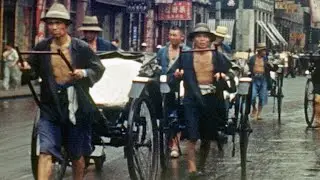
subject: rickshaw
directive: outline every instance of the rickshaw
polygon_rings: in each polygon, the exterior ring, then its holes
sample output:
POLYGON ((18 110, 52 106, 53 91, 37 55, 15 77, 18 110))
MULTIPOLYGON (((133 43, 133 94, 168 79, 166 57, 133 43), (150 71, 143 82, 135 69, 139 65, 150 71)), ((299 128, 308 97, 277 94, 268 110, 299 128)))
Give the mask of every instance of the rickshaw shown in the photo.
MULTIPOLYGON (((283 93, 282 89, 283 83, 284 71, 282 63, 280 63, 280 59, 282 59, 287 58, 287 54, 286 53, 282 53, 280 54, 280 58, 272 62, 272 63, 274 67, 270 73, 270 85, 271 83, 270 92, 270 97, 273 97, 273 113, 277 113, 278 121, 279 125, 281 122, 281 115, 282 105, 283 93), (274 110, 278 109, 277 110, 277 111, 274 110)), ((248 54, 248 52, 236 52, 233 57, 233 58, 240 67, 242 67, 243 71, 239 73, 241 74, 240 75, 248 73, 249 69, 247 66, 248 60, 249 62, 249 57, 253 56, 254 54, 252 53, 248 54)))
MULTIPOLYGON (((248 141, 248 138, 252 130, 250 125, 248 116, 250 112, 250 104, 251 96, 249 96, 251 89, 251 78, 246 78, 241 77, 237 80, 237 78, 229 76, 232 78, 226 80, 225 84, 228 84, 227 90, 220 87, 216 87, 217 93, 225 97, 226 102, 230 101, 231 105, 226 103, 227 114, 226 119, 221 120, 226 123, 218 128, 218 133, 221 132, 226 135, 231 135, 233 138, 233 146, 232 155, 235 156, 235 135, 238 133, 240 137, 240 145, 241 165, 243 174, 245 175, 246 169, 246 157, 248 141), (238 107, 233 106, 235 101, 230 100, 228 96, 226 91, 233 93, 235 87, 231 85, 234 81, 238 81, 239 83, 238 87, 240 88, 236 93, 238 97, 239 103, 238 107), (230 119, 228 115, 229 107, 232 107, 236 109, 238 108, 238 114, 234 117, 230 119)), ((170 160, 170 142, 179 130, 183 130, 184 126, 178 123, 178 130, 177 128, 177 122, 172 120, 168 117, 167 108, 167 102, 166 95, 170 92, 170 88, 168 84, 166 75, 161 75, 159 78, 150 80, 149 83, 156 81, 158 81, 158 88, 161 91, 156 93, 161 93, 156 97, 161 97, 161 103, 156 104, 157 111, 163 113, 159 115, 160 121, 160 143, 160 162, 162 170, 167 171, 170 160)), ((182 121, 180 120, 183 119, 182 97, 183 99, 183 90, 180 83, 180 90, 178 90, 178 94, 176 97, 178 113, 178 121, 182 121)), ((230 63, 231 68, 238 72, 234 74, 238 75, 242 69, 238 66, 230 63)), ((222 141, 218 140, 218 148, 222 150, 221 143, 225 143, 223 138, 222 141)), ((193 51, 193 50, 184 51, 180 50, 180 54, 183 53, 193 51)), ((177 60, 177 64, 182 61, 181 57, 177 60)), ((211 51, 211 49, 207 49, 211 51)))
MULTIPOLYGON (((139 87, 134 85, 132 82, 136 82, 136 76, 145 74, 144 70, 155 58, 155 54, 138 53, 128 52, 105 52, 97 55, 101 58, 102 63, 107 69, 100 81, 96 83, 94 87, 90 89, 90 93, 86 95, 93 104, 96 111, 93 127, 92 145, 94 145, 95 149, 91 156, 86 161, 86 168, 90 165, 90 160, 94 161, 97 172, 101 171, 106 157, 104 150, 105 146, 123 147, 124 151, 124 156, 127 160, 128 167, 130 178, 134 180, 153 180, 157 178, 158 166, 158 129, 155 111, 149 98, 139 94, 139 99, 129 98, 127 94, 135 94, 140 91, 139 87)), ((39 120, 40 108, 35 118, 32 132, 31 143, 31 158, 32 172, 35 179, 37 179, 37 168, 39 152, 39 139, 37 135, 37 121, 39 120)), ((61 161, 54 158, 52 163, 53 165, 53 179, 59 180, 63 179, 67 167, 72 164, 62 145, 61 153, 64 159, 61 161)), ((61 56, 72 72, 72 67, 68 62, 61 51, 55 52, 32 51, 20 52, 18 48, 19 59, 22 61, 22 55, 39 54, 56 54, 61 56)), ((30 81, 28 83, 37 104, 39 100, 30 81)))
POLYGON ((314 100, 315 98, 314 85, 316 78, 316 68, 320 66, 320 54, 310 52, 309 54, 305 54, 305 55, 300 58, 302 58, 306 61, 308 61, 308 68, 305 72, 307 79, 305 87, 304 98, 304 110, 305 118, 308 128, 314 128, 313 124, 315 116, 315 104, 314 100))

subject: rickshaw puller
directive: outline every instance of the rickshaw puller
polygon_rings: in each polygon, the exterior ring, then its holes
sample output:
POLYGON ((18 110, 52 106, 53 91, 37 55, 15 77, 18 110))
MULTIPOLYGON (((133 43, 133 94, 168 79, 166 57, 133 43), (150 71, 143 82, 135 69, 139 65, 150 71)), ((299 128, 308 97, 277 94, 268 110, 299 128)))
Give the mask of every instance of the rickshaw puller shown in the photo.
POLYGON ((100 60, 84 41, 69 36, 67 32, 68 26, 71 22, 69 13, 65 7, 59 3, 54 3, 50 8, 46 15, 42 20, 46 22, 51 38, 46 39, 37 44, 34 51, 49 51, 56 52, 59 48, 73 67, 75 71, 71 72, 67 65, 59 55, 51 55, 35 54, 31 55, 28 61, 18 65, 23 72, 28 72, 32 79, 39 77, 43 80, 40 85, 40 118, 36 125, 38 134, 40 141, 40 152, 38 164, 38 180, 49 180, 52 173, 52 161, 53 157, 59 160, 63 160, 61 153, 61 148, 63 144, 72 161, 73 177, 74 180, 82 180, 84 176, 85 164, 84 157, 88 156, 92 153, 91 138, 91 127, 92 117, 94 110, 88 98, 85 98, 85 93, 88 93, 90 87, 102 77, 105 69, 100 60))
POLYGON ((268 61, 267 54, 266 52, 267 48, 265 43, 258 43, 256 49, 258 53, 250 58, 248 63, 251 74, 253 80, 252 85, 252 112, 251 117, 255 118, 257 120, 262 120, 261 115, 263 107, 263 106, 267 104, 268 97, 268 93, 267 82, 269 77, 270 79, 270 70, 276 70, 273 64, 269 63, 268 61), (256 99, 257 95, 259 98, 258 108, 257 110, 256 103, 256 99))
MULTIPOLYGON (((314 92, 315 96, 314 99, 315 117, 315 124, 314 124, 316 128, 320 128, 320 59, 313 59, 313 61, 315 64, 315 70, 312 75, 312 81, 314 88, 314 92)), ((319 58, 319 55, 318 57, 315 58, 319 58)))
MULTIPOLYGON (((218 140, 218 125, 221 120, 220 117, 224 117, 226 109, 223 97, 220 99, 215 94, 214 86, 218 81, 220 79, 225 79, 228 71, 227 61, 222 54, 216 51, 204 51, 202 52, 186 53, 182 54, 182 70, 175 73, 175 77, 183 76, 185 92, 184 101, 184 109, 186 124, 186 137, 188 141, 187 148, 187 155, 188 171, 192 177, 197 174, 197 169, 195 155, 195 149, 197 140, 201 139, 201 156, 200 163, 203 164, 209 152, 210 146, 210 142, 213 140, 218 140)), ((195 50, 207 49, 214 38, 214 34, 210 32, 209 27, 204 23, 198 23, 195 27, 193 32, 189 34, 189 39, 193 40, 195 50)))
MULTIPOLYGON (((157 54, 157 59, 162 68, 162 73, 168 76, 169 85, 171 90, 167 95, 168 118, 172 121, 178 121, 178 105, 176 102, 176 94, 180 89, 180 80, 182 79, 177 79, 173 77, 174 73, 179 66, 179 58, 180 49, 185 50, 191 49, 183 44, 184 35, 180 27, 174 26, 169 29, 169 43, 165 46, 161 48, 157 54)), ((178 132, 176 137, 173 138, 171 144, 171 151, 170 156, 174 158, 179 157, 179 145, 181 133, 178 132)))

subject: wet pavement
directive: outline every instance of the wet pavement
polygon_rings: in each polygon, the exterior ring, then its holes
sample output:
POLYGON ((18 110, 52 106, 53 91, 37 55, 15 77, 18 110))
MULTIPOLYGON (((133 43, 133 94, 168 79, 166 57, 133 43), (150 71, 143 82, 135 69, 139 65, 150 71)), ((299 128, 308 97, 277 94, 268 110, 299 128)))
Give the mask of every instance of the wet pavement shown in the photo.
MULTIPOLYGON (((299 77, 295 79, 284 79, 284 99, 282 121, 280 125, 278 124, 277 115, 272 113, 273 99, 269 98, 269 105, 264 109, 263 120, 259 121, 251 121, 253 130, 249 140, 247 170, 247 179, 260 180, 281 180, 320 179, 320 130, 306 129, 306 124, 304 118, 303 101, 305 78, 299 77)), ((31 132, 36 108, 31 98, 6 101, 0 100, 0 180, 32 180, 30 161, 30 150, 31 132)), ((240 179, 241 175, 239 144, 237 135, 236 144, 236 156, 232 158, 231 153, 232 146, 231 141, 224 147, 224 153, 219 153, 213 145, 206 166, 206 176, 200 179, 210 180, 213 179, 225 180, 240 179)), ((107 179, 128 180, 129 178, 126 161, 123 154, 123 148, 118 148, 106 147, 107 160, 104 164, 103 172, 99 176, 95 174, 94 166, 90 166, 87 174, 86 179, 107 179)), ((186 179, 187 173, 185 159, 183 157, 172 161, 172 166, 170 176, 163 179, 186 179)), ((70 179, 71 170, 68 168, 65 179, 70 179)), ((185 144, 182 142, 182 148, 183 156, 185 156, 185 144)))

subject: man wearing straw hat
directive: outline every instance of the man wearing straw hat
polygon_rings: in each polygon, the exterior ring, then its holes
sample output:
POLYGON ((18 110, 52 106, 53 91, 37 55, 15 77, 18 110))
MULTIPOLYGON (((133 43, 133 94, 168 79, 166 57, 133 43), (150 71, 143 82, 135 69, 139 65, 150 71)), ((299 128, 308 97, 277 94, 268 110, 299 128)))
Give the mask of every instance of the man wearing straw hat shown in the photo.
POLYGON ((79 30, 77 31, 83 31, 84 37, 84 39, 82 40, 86 41, 94 52, 112 51, 116 51, 117 49, 116 45, 115 47, 111 42, 105 40, 100 37, 98 37, 99 32, 103 31, 102 30, 99 26, 97 17, 95 16, 85 16, 81 27, 77 29, 79 30))
POLYGON ((218 51, 224 53, 229 54, 227 55, 231 55, 232 52, 230 47, 227 45, 223 43, 223 42, 225 38, 230 38, 230 35, 226 34, 228 33, 228 28, 224 26, 217 26, 216 30, 212 33, 215 35, 215 41, 214 39, 213 45, 218 47, 218 51))
POLYGON ((272 69, 275 68, 272 64, 268 62, 266 50, 266 43, 258 43, 256 47, 257 53, 257 54, 251 57, 250 57, 248 65, 252 76, 253 81, 252 84, 252 112, 251 117, 255 118, 257 120, 261 120, 261 113, 264 105, 268 104, 267 103, 268 96, 267 81, 270 76, 270 70, 274 70, 272 69), (258 107, 257 109, 256 105, 256 99, 257 95, 259 100, 258 107))
POLYGON ((53 157, 58 160, 64 160, 61 153, 61 148, 63 144, 72 162, 73 176, 73 180, 82 180, 84 176, 85 166, 85 157, 89 157, 92 152, 91 139, 91 118, 94 110, 87 95, 90 87, 101 78, 105 70, 100 60, 85 42, 76 38, 73 38, 68 35, 68 25, 71 24, 70 14, 62 4, 58 3, 54 3, 42 20, 47 24, 51 37, 38 43, 34 49, 36 51, 49 51, 56 52, 59 48, 73 67, 75 71, 71 72, 66 63, 59 55, 53 55, 33 54, 28 61, 23 62, 23 64, 18 64, 22 71, 29 74, 31 78, 35 79, 39 76, 42 80, 41 84, 40 103, 40 118, 37 124, 37 132, 40 142, 40 153, 38 163, 37 180, 46 180, 51 179, 52 169, 52 161, 53 157))
POLYGON ((205 50, 200 52, 186 52, 181 55, 182 61, 182 71, 177 70, 175 73, 175 78, 183 77, 185 91, 184 102, 183 100, 186 125, 186 137, 188 141, 187 146, 187 154, 188 171, 192 177, 198 175, 195 156, 195 149, 197 140, 201 139, 200 162, 201 167, 203 166, 209 152, 211 140, 215 140, 219 143, 220 137, 218 133, 218 126, 222 124, 225 125, 225 122, 221 122, 220 116, 224 120, 226 109, 223 98, 216 94, 216 88, 220 88, 220 84, 225 84, 220 79, 226 79, 226 73, 228 72, 229 68, 227 61, 221 53, 217 51, 208 51, 210 44, 213 40, 214 34, 210 32, 208 25, 204 23, 198 23, 195 27, 192 33, 189 34, 188 38, 193 41, 195 50, 205 50))

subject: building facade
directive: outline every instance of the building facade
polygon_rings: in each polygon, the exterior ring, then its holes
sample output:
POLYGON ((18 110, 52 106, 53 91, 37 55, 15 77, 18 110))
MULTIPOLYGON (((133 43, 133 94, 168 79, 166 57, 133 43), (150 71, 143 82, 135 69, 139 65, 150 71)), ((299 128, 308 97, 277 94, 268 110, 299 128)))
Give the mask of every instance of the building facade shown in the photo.
POLYGON ((249 49, 254 49, 256 44, 259 42, 266 42, 268 47, 281 46, 286 46, 287 43, 278 30, 274 24, 274 0, 213 0, 214 4, 210 16, 209 25, 211 29, 215 29, 217 25, 222 25, 228 27, 229 31, 230 39, 226 39, 225 42, 238 51, 245 51, 249 49))
MULTIPOLYGON (((5 43, 11 43, 15 45, 13 46, 17 46, 22 50, 26 50, 31 48, 34 44, 33 40, 35 32, 35 19, 34 15, 35 11, 35 0, 0 0, 0 19, 1 23, 0 28, 0 36, 1 40, 0 47, 0 52, 2 56, 2 54, 5 43)), ((2 79, 3 71, 3 63, 1 60, 0 67, 0 76, 2 79)))
POLYGON ((87 13, 89 14, 98 16, 99 21, 103 30, 101 34, 101 36, 105 39, 110 41, 113 39, 118 39, 120 42, 120 47, 124 49, 128 49, 129 40, 129 24, 125 22, 129 22, 129 14, 126 12, 127 4, 126 0, 91 0, 88 8, 90 12, 87 13))
MULTIPOLYGON (((186 35, 191 32, 196 24, 202 22, 207 23, 209 19, 209 15, 211 2, 208 0, 187 0, 173 1, 169 3, 159 3, 155 0, 156 3, 154 7, 155 11, 155 29, 156 27, 155 33, 156 39, 155 43, 157 44, 164 45, 168 42, 168 38, 169 28, 174 25, 180 26, 183 30, 186 35)), ((187 41, 187 38, 186 43, 190 46, 192 46, 192 43, 187 41)), ((158 2, 162 1, 160 0, 158 2)))
POLYGON ((288 43, 288 50, 299 50, 304 49, 304 48, 306 44, 306 30, 304 25, 306 22, 305 23, 305 18, 306 8, 302 7, 300 3, 296 3, 292 1, 293 2, 275 2, 277 3, 275 7, 275 22, 276 26, 283 35, 283 36, 288 43))

